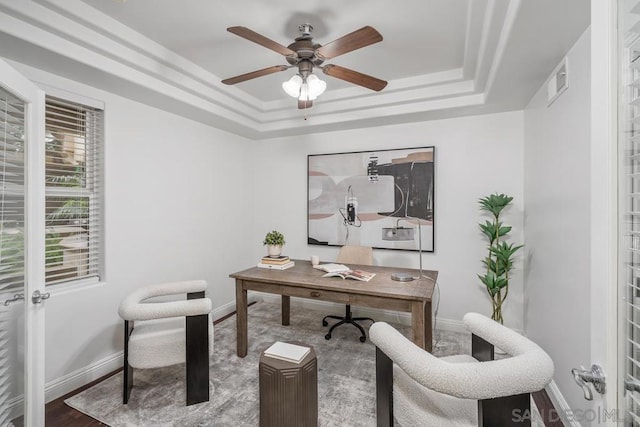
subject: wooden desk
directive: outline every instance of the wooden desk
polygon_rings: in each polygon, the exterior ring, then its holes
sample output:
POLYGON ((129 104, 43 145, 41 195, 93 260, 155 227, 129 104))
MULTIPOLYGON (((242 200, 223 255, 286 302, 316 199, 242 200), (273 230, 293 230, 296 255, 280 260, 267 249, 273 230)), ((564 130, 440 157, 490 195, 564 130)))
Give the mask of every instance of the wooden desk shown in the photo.
POLYGON ((438 272, 422 270, 427 277, 409 282, 400 282, 391 280, 390 275, 394 272, 406 272, 418 277, 419 270, 373 266, 348 266, 376 273, 375 277, 368 282, 337 278, 321 278, 324 272, 313 268, 309 261, 295 260, 296 266, 286 270, 277 270, 254 267, 230 275, 236 282, 237 338, 237 353, 240 358, 247 355, 248 337, 247 291, 251 290, 282 295, 282 325, 289 326, 290 316, 290 296, 329 301, 351 305, 410 312, 412 319, 412 336, 414 343, 428 351, 432 350, 432 312, 431 303, 438 272))

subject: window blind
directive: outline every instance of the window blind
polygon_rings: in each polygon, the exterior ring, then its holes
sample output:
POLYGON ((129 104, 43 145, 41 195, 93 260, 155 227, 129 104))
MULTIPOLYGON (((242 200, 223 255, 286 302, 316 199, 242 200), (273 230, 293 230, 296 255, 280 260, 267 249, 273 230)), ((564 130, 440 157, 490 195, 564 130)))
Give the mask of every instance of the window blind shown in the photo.
MULTIPOLYGON (((14 293, 23 293, 25 256, 24 245, 25 177, 24 137, 25 133, 25 104, 10 93, 0 87, 0 296, 0 301, 4 301, 14 293)), ((0 425, 10 425, 10 406, 12 390, 16 387, 12 382, 12 373, 11 352, 6 350, 9 337, 8 331, 10 324, 7 307, 0 302, 0 425)))
POLYGON ((24 137, 25 133, 25 103, 0 87, 0 292, 16 288, 22 289, 24 285, 24 270, 25 256, 24 245, 25 179, 24 137))
POLYGON ((635 383, 640 385, 640 4, 630 7, 630 2, 619 1, 621 54, 619 82, 622 100, 619 115, 619 140, 620 164, 619 194, 620 228, 622 247, 620 253, 620 276, 623 300, 620 309, 623 320, 624 361, 621 365, 621 374, 629 385, 625 391, 623 400, 625 413, 625 425, 638 425, 640 421, 640 393, 631 386, 635 383))
POLYGON ((101 232, 102 216, 101 205, 102 195, 101 174, 102 170, 103 112, 98 109, 47 95, 45 102, 46 159, 45 164, 45 211, 46 217, 45 260, 46 284, 59 283, 84 278, 99 278, 101 265, 101 232))

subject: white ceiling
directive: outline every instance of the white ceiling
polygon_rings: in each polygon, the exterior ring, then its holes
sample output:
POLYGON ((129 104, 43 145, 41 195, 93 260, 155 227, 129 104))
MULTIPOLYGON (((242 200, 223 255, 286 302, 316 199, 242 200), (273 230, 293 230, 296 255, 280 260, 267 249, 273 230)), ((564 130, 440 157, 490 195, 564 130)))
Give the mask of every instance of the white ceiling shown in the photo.
MULTIPOLYGON (((366 25, 375 27, 385 37, 382 42, 329 61, 388 81, 463 67, 468 0, 415 0, 399 2, 400 7, 389 7, 389 0, 284 0, 274 1, 236 0, 220 7, 220 2, 196 0, 130 0, 124 3, 104 0, 85 0, 85 2, 222 78, 230 77, 274 65, 288 65, 283 57, 272 51, 227 32, 228 26, 245 26, 285 46, 290 45, 299 34, 298 25, 309 22, 314 28, 314 41, 325 44, 366 25)), ((264 101, 287 98, 279 85, 296 72, 290 71, 239 84, 240 89, 264 101)), ((326 76, 328 91, 348 87, 347 83, 326 76)))
POLYGON ((195 0, 22 0, 0 0, 0 52, 1 56, 137 99, 252 138, 258 138, 509 110, 522 109, 589 24, 589 0, 404 0, 396 3, 383 0, 271 0, 236 0, 227 2, 195 0), (245 26, 285 46, 298 35, 298 25, 309 21, 314 27, 314 41, 324 44, 368 24, 383 34, 383 41, 327 61, 390 81, 380 94, 324 75, 328 89, 308 112, 311 120, 305 121, 293 100, 282 91, 280 84, 294 73, 292 69, 231 86, 220 84, 222 79, 274 65, 287 65, 283 56, 225 31, 228 26, 245 26))

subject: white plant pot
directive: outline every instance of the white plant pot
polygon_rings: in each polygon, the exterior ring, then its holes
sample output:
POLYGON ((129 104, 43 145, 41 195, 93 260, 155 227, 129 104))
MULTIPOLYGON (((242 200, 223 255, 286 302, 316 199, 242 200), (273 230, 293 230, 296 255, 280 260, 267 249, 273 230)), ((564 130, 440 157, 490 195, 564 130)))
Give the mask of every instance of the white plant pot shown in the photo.
POLYGON ((280 245, 267 245, 268 255, 272 257, 275 257, 280 256, 280 255, 282 251, 282 246, 280 245))

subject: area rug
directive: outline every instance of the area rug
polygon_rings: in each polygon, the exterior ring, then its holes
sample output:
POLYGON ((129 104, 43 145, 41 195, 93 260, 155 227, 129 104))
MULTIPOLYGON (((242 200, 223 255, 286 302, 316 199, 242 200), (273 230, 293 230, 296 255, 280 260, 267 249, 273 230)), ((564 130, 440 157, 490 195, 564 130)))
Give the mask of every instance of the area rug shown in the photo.
MULTIPOLYGON (((236 357, 236 340, 235 315, 215 325, 214 353, 210 360, 210 383, 211 397, 209 402, 185 407, 184 366, 178 365, 166 368, 135 371, 133 388, 128 405, 122 405, 122 372, 66 400, 66 404, 110 426, 168 426, 259 426, 258 364, 260 353, 276 341, 297 341, 312 345, 317 355, 318 377, 318 426, 375 426, 375 347, 369 341, 362 343, 358 340, 359 332, 349 324, 335 329, 331 340, 325 340, 326 328, 321 327, 321 319, 326 313, 314 310, 292 308, 290 326, 280 325, 280 305, 259 302, 249 307, 249 344, 247 357, 243 358, 236 357)), ((436 343, 434 354, 438 356, 470 352, 470 338, 469 334, 436 331, 436 343)), ((407 337, 410 333, 410 327, 395 325, 407 337)))

